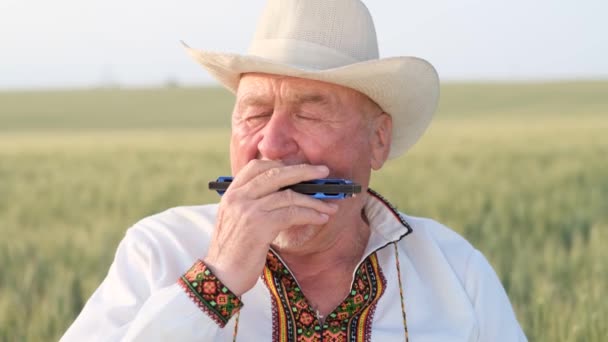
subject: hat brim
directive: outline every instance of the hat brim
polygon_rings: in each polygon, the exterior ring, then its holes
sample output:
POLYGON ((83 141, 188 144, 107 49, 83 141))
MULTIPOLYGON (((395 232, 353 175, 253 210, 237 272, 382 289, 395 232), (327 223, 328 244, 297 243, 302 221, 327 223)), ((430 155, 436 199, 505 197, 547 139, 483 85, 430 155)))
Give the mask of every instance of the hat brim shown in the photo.
POLYGON ((391 115, 393 122, 392 140, 389 158, 398 157, 414 145, 420 138, 430 123, 437 106, 439 98, 439 81, 437 73, 431 64, 424 60, 416 57, 395 57, 365 61, 331 69, 315 70, 292 65, 283 64, 257 56, 202 51, 186 47, 189 54, 199 63, 218 81, 229 90, 235 94, 241 74, 255 72, 273 74, 316 80, 344 86, 361 92, 377 103, 385 112, 391 115))

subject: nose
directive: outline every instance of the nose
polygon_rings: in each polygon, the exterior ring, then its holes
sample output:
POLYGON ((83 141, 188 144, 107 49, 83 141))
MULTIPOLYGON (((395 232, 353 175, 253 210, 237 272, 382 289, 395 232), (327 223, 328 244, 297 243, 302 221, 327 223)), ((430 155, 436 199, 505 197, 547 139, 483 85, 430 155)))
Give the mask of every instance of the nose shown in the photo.
POLYGON ((298 151, 298 145, 294 138, 294 128, 288 115, 282 113, 274 112, 270 119, 262 131, 263 136, 258 144, 258 150, 262 158, 272 160, 284 160, 289 159, 289 156, 295 155, 298 151))

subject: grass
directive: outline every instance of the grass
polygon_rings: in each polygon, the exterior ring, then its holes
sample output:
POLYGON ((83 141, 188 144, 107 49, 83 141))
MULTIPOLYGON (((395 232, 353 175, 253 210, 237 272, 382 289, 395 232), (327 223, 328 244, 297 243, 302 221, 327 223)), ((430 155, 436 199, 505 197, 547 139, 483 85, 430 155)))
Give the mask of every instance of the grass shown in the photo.
MULTIPOLYGON (((608 302, 602 299, 608 286, 608 252, 603 245, 608 235, 608 95, 608 82, 541 84, 448 84, 442 88, 442 100, 437 118, 421 142, 404 157, 389 162, 374 178, 371 185, 408 214, 433 217, 457 230, 486 255, 503 281, 523 328, 531 341, 603 341, 608 334, 608 302)), ((117 245, 127 228, 139 219, 172 206, 214 202, 218 197, 205 189, 208 180, 230 172, 227 158, 231 96, 221 89, 98 90, 0 93, 0 265, 0 341, 57 341, 106 273, 117 245)))

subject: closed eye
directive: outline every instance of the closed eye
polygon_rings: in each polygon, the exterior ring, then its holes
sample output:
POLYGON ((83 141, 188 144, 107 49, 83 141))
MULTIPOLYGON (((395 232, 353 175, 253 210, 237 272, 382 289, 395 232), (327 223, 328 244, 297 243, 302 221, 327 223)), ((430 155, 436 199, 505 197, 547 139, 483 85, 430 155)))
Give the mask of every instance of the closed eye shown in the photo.
POLYGON ((245 117, 245 121, 250 124, 254 124, 263 122, 269 120, 272 115, 271 111, 258 114, 252 115, 245 117))
POLYGON ((319 121, 321 120, 317 117, 315 117, 307 115, 297 114, 296 117, 298 119, 308 121, 319 121))

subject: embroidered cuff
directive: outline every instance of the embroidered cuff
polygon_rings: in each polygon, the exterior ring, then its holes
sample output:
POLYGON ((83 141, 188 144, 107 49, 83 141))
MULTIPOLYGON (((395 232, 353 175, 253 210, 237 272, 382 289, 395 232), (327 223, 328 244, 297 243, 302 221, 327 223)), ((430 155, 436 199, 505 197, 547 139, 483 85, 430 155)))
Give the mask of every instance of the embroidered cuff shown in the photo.
POLYGON ((201 260, 198 260, 185 274, 178 279, 178 283, 182 286, 187 294, 197 305, 202 310, 216 322, 219 326, 223 328, 234 314, 238 312, 243 305, 239 298, 235 295, 225 286, 221 282, 207 267, 201 260))

